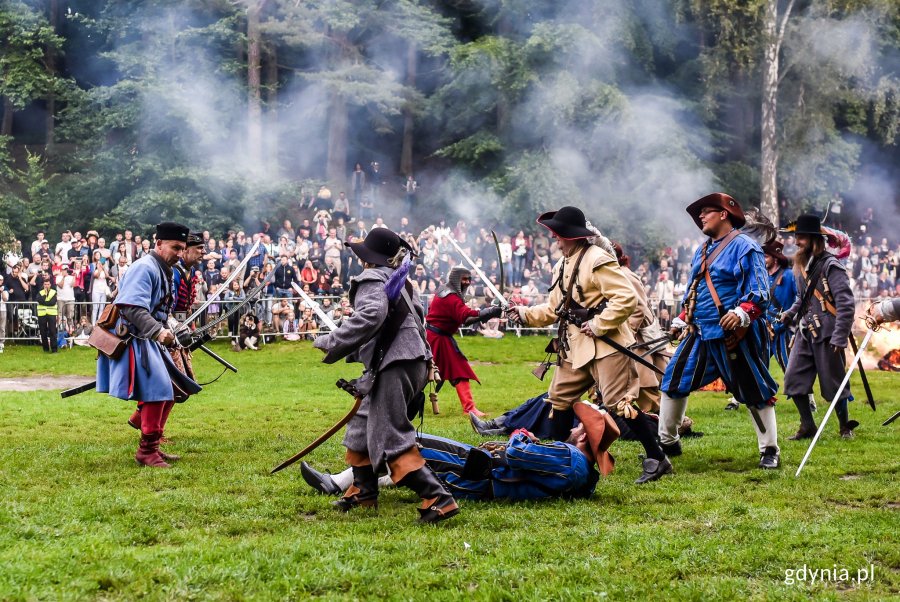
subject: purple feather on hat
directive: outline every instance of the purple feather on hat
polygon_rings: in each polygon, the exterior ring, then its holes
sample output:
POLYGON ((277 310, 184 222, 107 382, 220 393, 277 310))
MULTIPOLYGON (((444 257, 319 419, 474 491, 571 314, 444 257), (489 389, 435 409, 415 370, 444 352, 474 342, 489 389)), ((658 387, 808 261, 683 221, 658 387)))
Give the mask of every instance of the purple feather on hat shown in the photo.
POLYGON ((389 302, 395 301, 399 296, 402 289, 406 282, 411 265, 410 256, 406 255, 401 264, 392 274, 385 284, 385 291, 388 298, 389 302))

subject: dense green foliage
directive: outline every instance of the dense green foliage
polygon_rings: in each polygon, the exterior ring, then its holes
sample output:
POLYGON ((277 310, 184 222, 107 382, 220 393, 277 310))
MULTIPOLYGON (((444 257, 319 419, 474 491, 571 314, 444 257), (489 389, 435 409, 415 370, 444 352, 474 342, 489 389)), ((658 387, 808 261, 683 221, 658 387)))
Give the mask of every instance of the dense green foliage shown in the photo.
MULTIPOLYGON (((298 198, 324 182, 342 190, 353 163, 381 160, 390 178, 390 198, 399 198, 401 177, 414 172, 422 185, 421 207, 524 224, 562 199, 584 206, 617 237, 627 228, 656 239, 667 224, 658 205, 649 213, 639 201, 663 197, 678 207, 718 187, 753 205, 759 200, 761 64, 765 41, 762 22, 766 1, 604 0, 537 1, 347 0, 323 2, 287 0, 132 0, 128 2, 73 0, 4 0, 0 5, 0 96, 4 99, 0 146, 0 225, 27 239, 38 228, 144 229, 162 217, 202 224, 213 232, 291 216, 298 198)), ((810 207, 822 210, 838 194, 867 205, 879 200, 897 208, 882 192, 895 187, 900 129, 900 82, 897 78, 900 5, 889 0, 803 0, 792 3, 782 48, 778 98, 778 182, 788 214, 810 207)))
MULTIPOLYGON (((885 600, 900 590, 900 554, 895 539, 898 511, 898 424, 880 428, 879 423, 898 408, 895 374, 870 374, 880 405, 877 414, 852 403, 851 413, 862 422, 853 441, 840 440, 831 424, 799 479, 792 476, 807 444, 785 441, 799 421, 787 403, 778 412, 784 468, 776 472, 759 472, 752 427, 745 412, 723 412, 723 394, 700 394, 692 397, 690 413, 707 436, 685 442, 685 455, 675 460, 677 474, 641 488, 632 484, 639 471, 639 444, 616 442, 617 469, 589 500, 523 503, 463 502, 461 515, 435 528, 414 525, 414 496, 404 491, 384 491, 378 512, 341 516, 330 508, 330 498, 313 494, 294 467, 270 477, 267 470, 321 433, 349 408, 350 398, 332 385, 337 377, 354 376, 354 365, 325 366, 308 343, 282 343, 235 355, 219 344, 215 346, 240 368, 174 411, 167 432, 182 460, 170 471, 138 468, 132 459, 138 435, 125 424, 131 405, 93 392, 62 401, 56 391, 0 394, 0 594, 3 599, 199 600, 338 599, 522 599, 885 600), (785 583, 786 569, 811 568, 876 568, 871 584, 785 583)), ((542 384, 528 373, 545 342, 543 337, 499 340, 466 337, 460 343, 485 383, 474 391, 479 406, 494 415, 541 391, 542 384)), ((78 348, 49 358, 36 347, 7 347, 0 368, 1 375, 92 374, 93 352, 78 348)), ((441 393, 441 415, 425 414, 424 431, 477 444, 451 389, 441 393)), ((333 471, 343 468, 338 435, 310 456, 312 465, 333 471)), ((204 381, 219 371, 202 355, 194 361, 204 381)))

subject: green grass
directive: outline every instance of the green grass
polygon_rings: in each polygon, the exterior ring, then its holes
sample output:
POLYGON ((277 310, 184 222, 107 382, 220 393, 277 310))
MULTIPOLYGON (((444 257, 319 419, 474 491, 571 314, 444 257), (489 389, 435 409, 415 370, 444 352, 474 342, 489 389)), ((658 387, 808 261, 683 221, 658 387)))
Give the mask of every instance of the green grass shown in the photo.
MULTIPOLYGON (((327 497, 312 494, 294 467, 270 477, 269 469, 307 444, 348 409, 352 400, 333 385, 336 378, 357 376, 357 365, 324 366, 309 343, 281 344, 235 355, 220 344, 214 347, 239 367, 173 412, 167 433, 184 459, 171 470, 141 469, 132 461, 138 434, 124 424, 132 405, 94 392, 61 401, 57 391, 0 394, 0 600, 170 600, 367 599, 429 600, 652 599, 726 600, 887 599, 900 594, 900 423, 881 428, 880 422, 900 408, 897 376, 879 372, 869 376, 881 405, 876 413, 854 402, 850 414, 862 422, 854 441, 839 440, 831 423, 799 480, 793 475, 807 445, 786 441, 799 422, 791 403, 782 403, 778 412, 784 469, 760 472, 752 426, 746 412, 723 412, 724 394, 693 395, 689 412, 706 437, 685 441, 685 455, 675 460, 677 474, 641 488, 632 484, 639 472, 638 444, 616 442, 617 469, 589 500, 523 503, 463 502, 461 515, 436 528, 415 525, 414 495, 402 490, 383 491, 379 512, 337 515, 327 497), (785 570, 803 567, 856 569, 875 564, 874 580, 867 584, 825 582, 785 584, 785 570)), ((461 343, 485 385, 473 389, 479 407, 495 415, 538 393, 546 386, 528 372, 543 355, 544 338, 465 339, 461 343)), ((94 354, 82 348, 47 357, 35 347, 9 347, 0 358, 0 375, 91 374, 94 354)), ((425 431, 477 443, 450 388, 441 394, 441 415, 426 412, 425 431)), ((341 470, 343 451, 336 436, 309 456, 313 466, 341 470)), ((195 360, 202 381, 219 373, 212 361, 199 354, 195 360)))

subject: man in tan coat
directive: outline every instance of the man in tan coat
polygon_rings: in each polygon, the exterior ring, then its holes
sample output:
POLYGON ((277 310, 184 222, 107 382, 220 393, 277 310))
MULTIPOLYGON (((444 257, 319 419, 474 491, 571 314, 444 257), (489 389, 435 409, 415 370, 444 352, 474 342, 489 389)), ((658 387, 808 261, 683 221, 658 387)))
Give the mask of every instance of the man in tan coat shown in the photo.
POLYGON ((551 232, 563 255, 554 268, 553 281, 547 303, 531 307, 516 306, 510 309, 509 319, 527 326, 547 326, 559 321, 558 337, 555 341, 559 357, 550 387, 548 401, 553 407, 552 415, 554 438, 564 441, 571 427, 573 416, 572 406, 595 382, 599 386, 604 403, 609 411, 622 417, 644 446, 646 457, 638 484, 655 480, 672 471, 672 467, 635 403, 639 392, 639 384, 633 360, 611 346, 604 338, 626 347, 636 342, 627 323, 638 303, 633 287, 621 270, 615 257, 606 251, 587 242, 595 233, 587 228, 583 212, 575 207, 564 207, 559 210, 542 214, 537 221, 551 232))

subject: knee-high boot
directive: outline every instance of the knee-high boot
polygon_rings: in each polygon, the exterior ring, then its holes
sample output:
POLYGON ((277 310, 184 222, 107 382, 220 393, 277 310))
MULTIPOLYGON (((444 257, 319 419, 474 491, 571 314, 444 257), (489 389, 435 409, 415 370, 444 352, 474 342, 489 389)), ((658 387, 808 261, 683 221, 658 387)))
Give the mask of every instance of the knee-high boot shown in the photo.
MULTIPOLYGON (((175 401, 166 401, 162 411, 160 429, 163 434, 160 440, 160 444, 167 442, 167 441, 164 435, 167 421, 171 411, 175 405, 175 401)), ((181 457, 175 454, 166 453, 160 447, 159 454, 166 462, 173 462, 181 459, 181 457)))
POLYGON ((470 382, 467 380, 461 380, 456 383, 455 388, 461 404, 464 414, 474 414, 478 419, 486 415, 476 408, 472 396, 470 382))
POLYGON ((353 483, 345 492, 341 498, 332 504, 341 512, 348 512, 354 508, 359 507, 377 508, 378 488, 378 479, 371 464, 361 466, 352 466, 353 483))
POLYGON ((646 458, 643 462, 643 468, 642 473, 635 483, 642 484, 660 479, 663 475, 673 473, 673 467, 657 440, 656 436, 650 427, 644 413, 637 409, 637 415, 631 418, 622 417, 625 422, 640 442, 645 450, 646 458))
POLYGON ((800 425, 798 431, 792 436, 788 440, 799 440, 812 438, 816 432, 817 428, 809 403, 809 399, 807 395, 792 396, 792 399, 797 409, 800 416, 800 425))
POLYGON ((565 441, 569 438, 573 425, 575 414, 573 409, 570 407, 564 410, 553 408, 550 416, 551 426, 551 435, 554 440, 559 441, 565 441))

